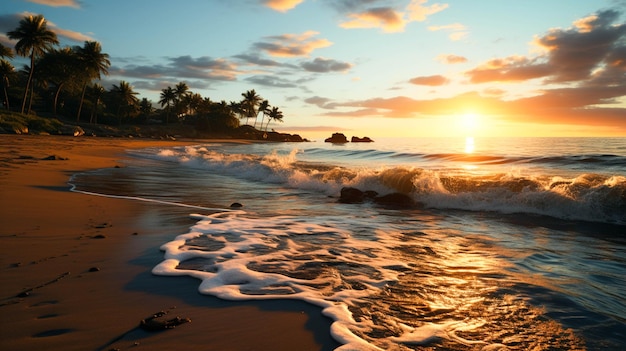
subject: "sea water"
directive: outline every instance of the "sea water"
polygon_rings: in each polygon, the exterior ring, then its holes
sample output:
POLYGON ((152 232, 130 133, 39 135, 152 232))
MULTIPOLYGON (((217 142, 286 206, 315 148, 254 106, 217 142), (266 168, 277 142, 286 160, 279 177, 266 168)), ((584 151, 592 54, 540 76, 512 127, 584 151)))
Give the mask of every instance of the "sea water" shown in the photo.
POLYGON ((340 350, 622 350, 626 344, 626 138, 591 138, 391 139, 336 145, 321 142, 232 144, 206 142, 192 146, 133 150, 126 167, 76 174, 72 180, 75 190, 173 204, 186 210, 196 225, 162 245, 163 261, 152 269, 155 275, 184 275, 198 278, 200 292, 229 300, 299 299, 318 306, 333 322, 329 332, 341 345, 340 350), (371 202, 348 204, 337 201, 344 186, 374 191, 380 195, 400 192, 412 198, 415 206, 381 206, 371 202), (232 202, 243 204, 243 208, 230 208, 232 202))

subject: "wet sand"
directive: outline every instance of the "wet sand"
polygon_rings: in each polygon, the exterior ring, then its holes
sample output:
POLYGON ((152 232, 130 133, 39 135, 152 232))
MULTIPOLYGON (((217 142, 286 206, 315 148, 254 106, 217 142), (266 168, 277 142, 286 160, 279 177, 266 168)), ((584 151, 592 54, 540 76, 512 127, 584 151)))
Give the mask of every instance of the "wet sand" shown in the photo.
POLYGON ((319 308, 297 301, 232 302, 198 294, 198 282, 191 277, 154 277, 149 271, 163 258, 158 246, 187 230, 194 222, 183 217, 174 219, 165 215, 173 211, 166 205, 88 195, 69 191, 68 180, 73 173, 84 170, 120 166, 126 149, 166 145, 190 145, 199 141, 168 141, 85 137, 0 135, 0 350, 163 350, 186 349, 219 350, 331 350, 338 346, 329 335, 330 320, 322 316, 319 308), (138 328, 140 321, 160 311, 167 311, 167 318, 188 318, 192 321, 166 331, 150 332, 138 328))

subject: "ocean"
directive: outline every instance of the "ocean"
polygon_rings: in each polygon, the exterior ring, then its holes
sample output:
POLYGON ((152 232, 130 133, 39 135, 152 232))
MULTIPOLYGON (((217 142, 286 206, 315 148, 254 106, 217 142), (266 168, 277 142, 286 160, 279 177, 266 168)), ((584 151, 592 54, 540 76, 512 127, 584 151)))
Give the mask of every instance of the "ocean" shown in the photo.
POLYGON ((236 144, 206 141, 193 146, 131 150, 125 166, 76 174, 70 179, 76 191, 175 205, 178 210, 171 215, 193 218, 193 226, 162 243, 163 260, 151 270, 155 275, 196 277, 200 293, 230 300, 297 299, 315 305, 334 322, 328 331, 341 345, 337 350, 623 350, 626 344, 626 138, 444 138, 400 139, 388 138, 369 143, 330 144, 325 142, 236 144), (400 193, 412 203, 384 204, 366 197, 363 201, 340 201, 341 189, 350 187, 368 192, 373 197, 400 193))

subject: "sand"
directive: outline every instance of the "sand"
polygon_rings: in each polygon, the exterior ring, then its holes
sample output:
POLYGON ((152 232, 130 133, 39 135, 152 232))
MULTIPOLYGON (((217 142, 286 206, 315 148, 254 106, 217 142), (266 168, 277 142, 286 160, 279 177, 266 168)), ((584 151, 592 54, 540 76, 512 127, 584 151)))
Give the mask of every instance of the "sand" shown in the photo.
POLYGON ((184 216, 171 216, 173 210, 166 205, 88 195, 70 191, 67 182, 72 174, 84 170, 120 166, 126 149, 166 145, 198 144, 195 140, 168 141, 86 137, 0 135, 0 350, 167 350, 186 349, 209 350, 331 350, 338 346, 329 335, 330 320, 322 316, 319 308, 296 301, 233 302, 202 295, 197 292, 198 281, 192 278, 154 276, 149 271, 163 258, 159 246, 185 231, 194 223, 184 216), (138 328, 140 321, 159 311, 166 311, 169 317, 188 318, 192 321, 164 331, 150 332, 138 328))

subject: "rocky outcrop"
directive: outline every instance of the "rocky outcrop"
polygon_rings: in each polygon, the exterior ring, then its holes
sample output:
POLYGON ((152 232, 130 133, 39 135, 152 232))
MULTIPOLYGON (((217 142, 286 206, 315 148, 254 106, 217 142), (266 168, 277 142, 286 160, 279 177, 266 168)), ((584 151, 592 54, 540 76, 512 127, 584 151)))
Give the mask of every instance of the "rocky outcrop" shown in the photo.
POLYGON ((346 136, 342 133, 333 133, 331 137, 326 139, 325 138, 325 142, 336 143, 347 143, 348 141, 346 136))
POLYGON ((345 187, 341 189, 340 194, 339 202, 344 203, 361 203, 367 200, 371 200, 375 198, 378 194, 378 193, 374 191, 362 191, 359 189, 352 187, 345 187))
POLYGON ((373 140, 366 136, 362 138, 354 136, 352 136, 351 141, 352 142, 367 142, 365 143, 373 142, 373 140))
POLYGON ((343 187, 340 192, 340 196, 338 202, 343 203, 354 204, 363 203, 367 201, 370 201, 379 205, 387 207, 400 208, 410 208, 418 204, 408 195, 397 192, 379 196, 377 192, 371 190, 365 191, 352 187, 343 187))
POLYGON ((374 198, 373 201, 377 204, 385 206, 406 208, 414 206, 415 204, 414 200, 409 196, 405 194, 396 192, 397 193, 392 193, 374 198))

